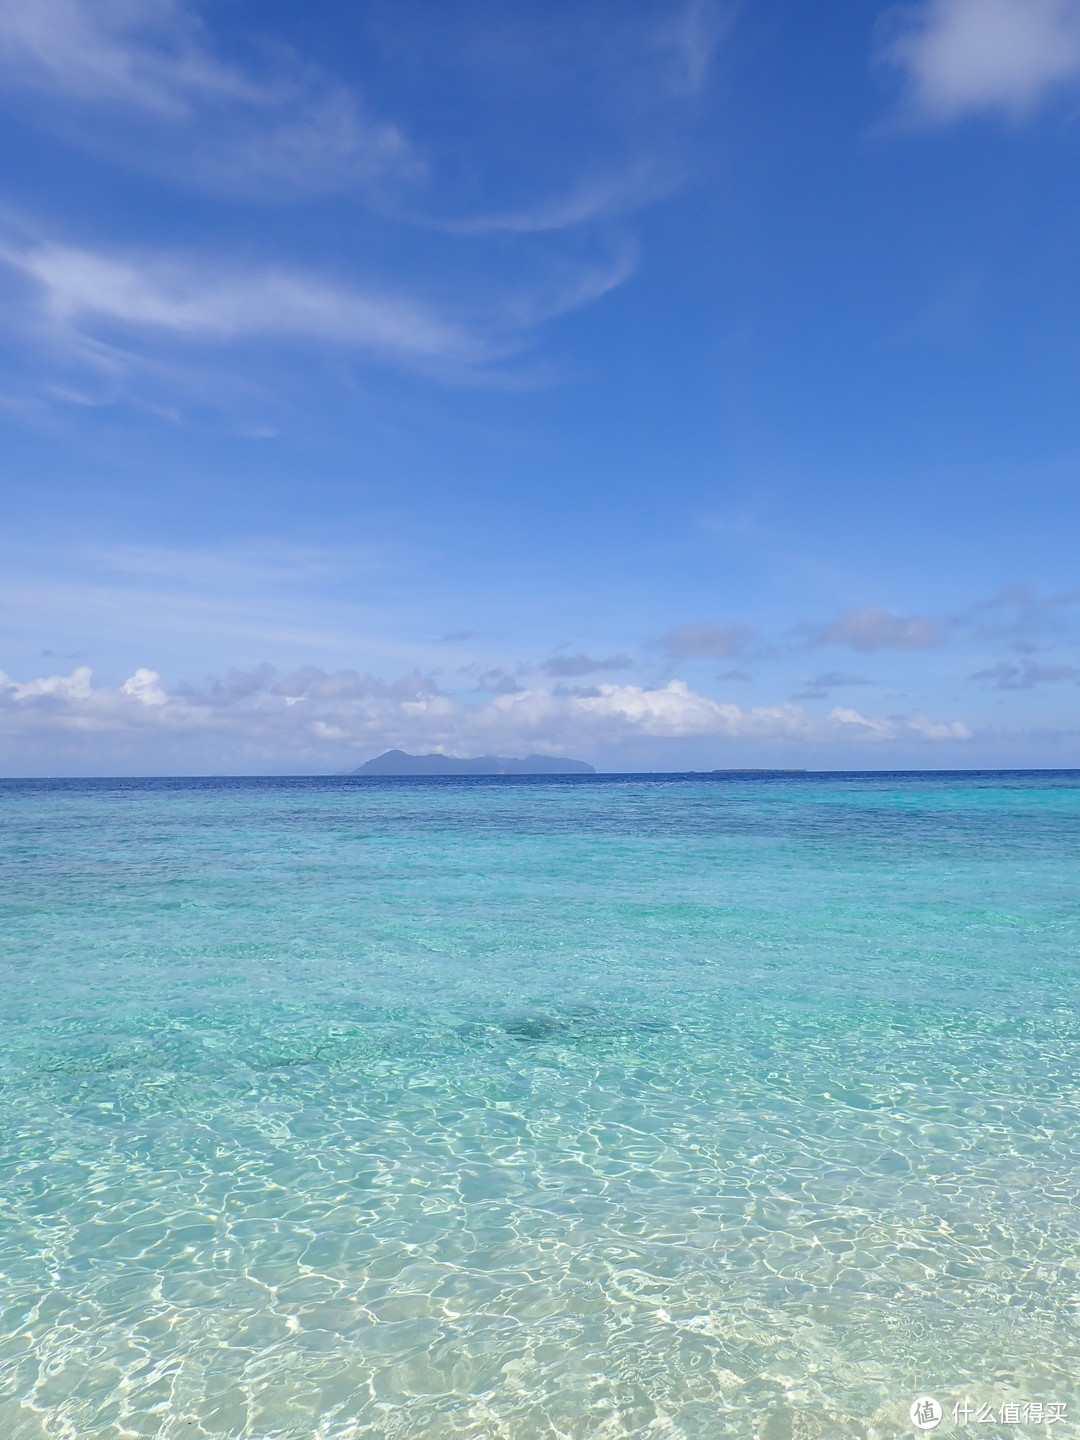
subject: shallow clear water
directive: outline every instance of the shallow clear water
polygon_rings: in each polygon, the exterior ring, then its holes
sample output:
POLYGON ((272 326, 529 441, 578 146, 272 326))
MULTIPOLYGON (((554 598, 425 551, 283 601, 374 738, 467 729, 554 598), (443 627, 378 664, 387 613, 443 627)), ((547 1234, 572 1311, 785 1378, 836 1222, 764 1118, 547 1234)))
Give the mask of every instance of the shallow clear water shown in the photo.
POLYGON ((310 1440, 499 1440, 910 1435, 909 1403, 930 1392, 947 1412, 937 1435, 1072 1434, 1078 1410, 1078 1022, 1080 775, 414 781, 3 782, 0 786, 0 1132, 0 1435, 15 1440, 310 1440), (1000 1424, 1004 1403, 1072 1406, 1058 1426, 1000 1424), (952 1406, 990 1404, 994 1423, 954 1425, 952 1406))

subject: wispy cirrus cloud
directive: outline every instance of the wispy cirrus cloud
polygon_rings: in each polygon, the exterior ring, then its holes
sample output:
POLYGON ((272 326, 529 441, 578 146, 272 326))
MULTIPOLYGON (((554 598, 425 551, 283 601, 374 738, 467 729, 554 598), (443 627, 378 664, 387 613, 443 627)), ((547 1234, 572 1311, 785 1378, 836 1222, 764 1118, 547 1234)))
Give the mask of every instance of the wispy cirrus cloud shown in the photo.
POLYGON ((29 283, 23 325, 68 359, 116 373, 160 370, 177 390, 176 375, 167 365, 190 355, 193 346, 216 347, 262 338, 338 347, 420 365, 445 379, 519 355, 539 327, 559 314, 589 303, 621 283, 633 267, 633 256, 622 246, 606 260, 555 271, 509 287, 477 287, 456 296, 410 293, 408 286, 374 279, 361 282, 278 264, 241 267, 203 256, 96 250, 48 241, 9 243, 0 249, 0 264, 29 283))
POLYGON ((10 306, 11 405, 135 403, 174 422, 207 405, 259 430, 259 408, 297 367, 290 364, 287 342, 355 349, 368 357, 404 362, 439 380, 504 386, 551 382, 552 367, 512 363, 556 316, 591 305, 634 274, 638 255, 625 218, 683 182, 693 108, 724 26, 713 0, 650 1, 629 11, 609 0, 590 0, 567 17, 471 4, 415 15, 406 6, 357 18, 355 54, 300 54, 288 25, 254 28, 237 12, 227 16, 185 0, 0 0, 0 98, 27 124, 149 180, 153 193, 194 186, 206 192, 185 211, 184 236, 166 253, 142 203, 83 212, 68 223, 7 215, 0 241, 7 267, 31 282, 39 305, 10 306), (251 204, 314 200, 339 207, 333 227, 318 226, 318 244, 285 226, 252 228, 251 204), (216 361, 207 352, 247 338, 281 343, 216 361), (456 118, 450 134, 440 118, 448 105, 456 118))
POLYGON ((215 343, 268 335, 279 335, 375 349, 389 354, 422 356, 473 363, 493 357, 498 343, 470 331, 467 325, 439 313, 438 308, 374 286, 369 290, 277 266, 245 271, 194 260, 97 252, 79 247, 46 242, 0 252, 1 259, 36 285, 44 318, 77 334, 103 327, 215 343))
POLYGON ((381 211, 416 224, 476 235, 500 231, 524 234, 573 228, 633 211, 668 193, 686 177, 679 138, 732 12, 711 0, 645 5, 636 10, 595 0, 557 18, 472 5, 418 15, 401 6, 395 21, 369 23, 364 40, 370 60, 404 59, 397 89, 403 107, 417 113, 409 85, 418 73, 466 78, 457 109, 475 116, 490 137, 489 117, 482 115, 488 91, 505 105, 508 80, 534 140, 508 169, 498 146, 470 144, 469 172, 486 174, 485 192, 504 194, 502 204, 477 208, 473 186, 460 183, 460 133, 451 152, 442 142, 441 127, 410 138, 399 120, 375 116, 353 81, 345 83, 265 29, 230 54, 190 0, 0 0, 0 72, 10 102, 18 98, 20 115, 62 135, 65 140, 176 184, 194 184, 237 198, 281 201, 341 190, 365 189, 381 211), (536 161, 547 147, 535 143, 535 129, 553 127, 559 140, 565 120, 576 116, 576 142, 559 167, 557 184, 536 161), (494 149, 496 164, 484 164, 484 152, 494 149))
POLYGON ((571 189, 516 208, 472 214, 462 218, 428 222, 449 233, 470 236, 504 233, 523 236, 568 229, 635 210, 669 193, 681 177, 652 157, 634 157, 620 168, 584 177, 571 189))
POLYGON ((614 0, 587 0, 572 7, 492 6, 473 0, 438 8, 406 1, 383 10, 382 36, 387 54, 407 58, 412 71, 432 75, 453 86, 458 96, 455 126, 416 132, 430 166, 431 186, 402 200, 415 222, 463 235, 533 236, 611 224, 671 193, 694 169, 688 142, 714 56, 735 13, 725 0, 645 0, 631 7, 614 0), (469 183, 461 185, 461 130, 484 138, 471 149, 469 183), (493 130, 485 96, 498 94, 501 117, 493 130), (447 77, 448 57, 456 73, 447 77))
POLYGON ((153 113, 175 115, 185 113, 197 97, 211 95, 251 101, 262 98, 259 87, 246 80, 236 69, 215 59, 205 46, 200 28, 189 11, 170 0, 38 0, 31 6, 16 0, 0 0, 0 60, 10 69, 12 82, 26 89, 38 88, 74 100, 103 100, 153 113))
POLYGON ((667 35, 675 64, 679 67, 678 77, 689 94, 696 94, 701 91, 709 75, 715 54, 725 34, 734 21, 737 11, 734 5, 717 5, 707 0, 692 0, 681 9, 674 9, 668 21, 667 35))
POLYGON ((975 111, 1000 110, 1016 117, 1030 111, 1052 91, 1066 82, 1080 82, 1080 0, 928 0, 918 7, 901 12, 899 30, 886 47, 885 58, 904 71, 911 110, 927 120, 945 122, 975 111))
POLYGON ((422 164, 398 125, 369 117, 355 93, 279 46, 261 75, 217 54, 206 27, 182 0, 37 0, 32 4, 0 0, 0 66, 9 100, 23 96, 22 113, 37 95, 46 103, 29 113, 70 141, 142 169, 166 170, 172 183, 192 182, 236 196, 280 200, 389 179, 414 179, 422 173, 422 164))

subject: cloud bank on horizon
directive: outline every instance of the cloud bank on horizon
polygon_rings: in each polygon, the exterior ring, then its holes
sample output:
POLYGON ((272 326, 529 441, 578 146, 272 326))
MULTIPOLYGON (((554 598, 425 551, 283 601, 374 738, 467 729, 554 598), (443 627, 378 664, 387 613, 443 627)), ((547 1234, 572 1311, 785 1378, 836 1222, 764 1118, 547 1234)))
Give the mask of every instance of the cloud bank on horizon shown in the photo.
POLYGON ((579 692, 526 687, 471 706, 441 692, 432 680, 414 673, 391 683, 352 671, 329 673, 313 668, 281 677, 269 665, 200 691, 169 692, 159 673, 142 667, 117 686, 95 684, 90 667, 80 666, 68 673, 19 682, 0 672, 0 744, 25 735, 104 736, 136 742, 130 753, 143 760, 155 738, 204 737, 236 742, 226 751, 236 759, 256 753, 327 765, 390 748, 460 754, 505 752, 524 748, 541 753, 611 750, 633 740, 744 740, 819 745, 830 742, 870 744, 899 740, 962 742, 972 739, 972 730, 961 721, 933 721, 922 715, 870 716, 840 705, 817 717, 793 703, 746 708, 700 695, 678 679, 655 687, 607 683, 579 692))
POLYGON ((1079 332, 1073 147, 1080 145, 1080 0, 928 0, 808 9, 786 0, 741 10, 720 0, 366 1, 254 9, 205 0, 0 0, 0 290, 7 322, 0 340, 0 456, 9 490, 1 546, 0 765, 8 773, 343 767, 381 749, 582 751, 602 768, 708 768, 722 764, 1079 764, 1080 602, 1073 577, 1080 445, 1072 383, 1079 332))
MULTIPOLYGON (((113 767, 126 755, 132 773, 145 773, 164 742, 173 767, 202 764, 209 753, 231 768, 348 768, 357 760, 391 748, 458 755, 513 752, 578 753, 615 769, 642 768, 642 755, 669 769, 684 752, 731 764, 750 752, 758 762, 778 764, 799 755, 825 765, 846 754, 845 768, 881 768, 880 752, 902 752, 911 766, 961 768, 1033 736, 1006 732, 996 719, 935 718, 910 705, 873 709, 891 696, 878 679, 837 669, 806 677, 788 697, 771 704, 744 704, 703 693, 685 680, 656 671, 658 649, 677 664, 704 664, 737 652, 759 666, 797 672, 822 648, 845 650, 861 655, 951 647, 970 655, 994 653, 1007 641, 1018 658, 968 672, 969 705, 978 710, 978 696, 1037 687, 1077 687, 1080 667, 1033 660, 1063 620, 1080 609, 1080 593, 1041 598, 1016 589, 990 598, 943 622, 892 614, 877 605, 843 614, 831 622, 798 626, 770 642, 742 623, 687 625, 629 655, 595 656, 563 649, 541 660, 484 668, 476 663, 415 668, 391 680, 352 668, 328 669, 309 663, 287 672, 267 662, 198 683, 169 681, 145 665, 115 684, 95 677, 90 665, 22 680, 0 672, 0 755, 11 765, 28 741, 35 756, 53 740, 64 757, 76 753, 79 741, 100 742, 113 767), (868 686, 872 705, 839 703, 835 692, 868 686), (828 700, 816 713, 798 701, 828 700), (606 677, 627 670, 633 675, 617 681, 606 677)), ((462 632, 433 639, 428 653, 449 645, 459 660, 480 637, 462 632)), ((1045 747, 1071 743, 1077 730, 1068 726, 1040 737, 1045 747)))

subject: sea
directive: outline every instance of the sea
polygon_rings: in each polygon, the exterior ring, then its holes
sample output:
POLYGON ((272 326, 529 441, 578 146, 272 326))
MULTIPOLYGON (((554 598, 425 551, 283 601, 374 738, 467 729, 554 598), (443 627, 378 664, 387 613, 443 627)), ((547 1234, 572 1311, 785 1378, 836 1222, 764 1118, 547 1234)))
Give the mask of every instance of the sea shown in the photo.
POLYGON ((5 1440, 835 1440, 1070 1438, 1080 1415, 1080 1024, 1080 772, 3 781, 0 788, 0 1435, 5 1440))

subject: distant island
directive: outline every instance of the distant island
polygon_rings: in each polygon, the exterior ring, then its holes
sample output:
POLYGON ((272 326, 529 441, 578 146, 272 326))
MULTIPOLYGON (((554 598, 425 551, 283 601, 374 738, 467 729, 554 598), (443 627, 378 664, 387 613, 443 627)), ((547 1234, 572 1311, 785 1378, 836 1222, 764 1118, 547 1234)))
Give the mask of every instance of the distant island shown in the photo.
POLYGON ((455 758, 439 754, 411 755, 400 750, 390 750, 348 773, 355 776, 474 775, 527 775, 596 774, 595 768, 588 763, 567 758, 529 755, 522 759, 494 756, 471 758, 455 758))

